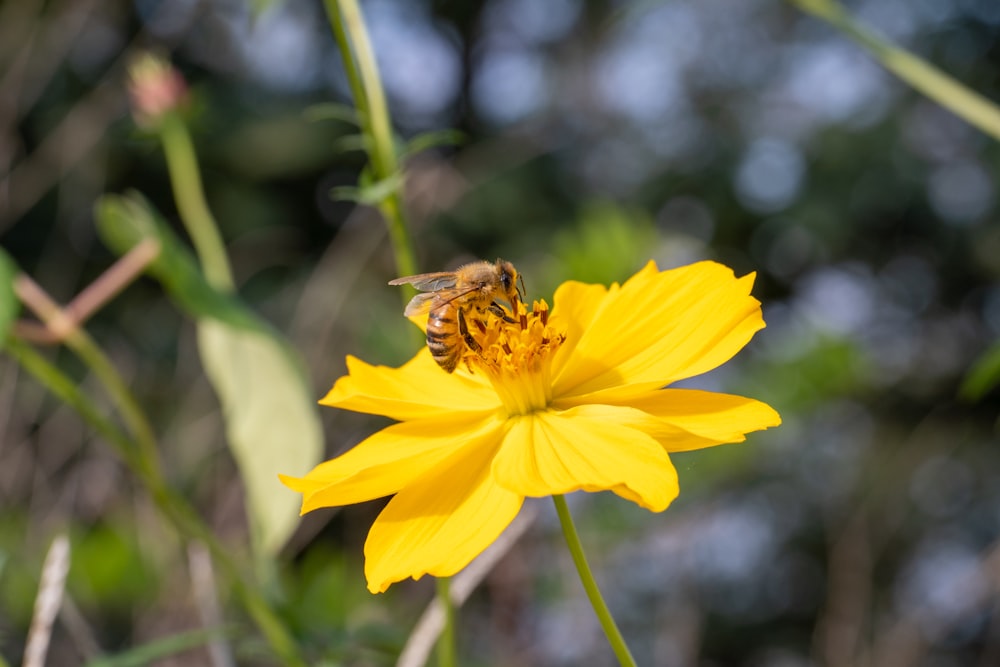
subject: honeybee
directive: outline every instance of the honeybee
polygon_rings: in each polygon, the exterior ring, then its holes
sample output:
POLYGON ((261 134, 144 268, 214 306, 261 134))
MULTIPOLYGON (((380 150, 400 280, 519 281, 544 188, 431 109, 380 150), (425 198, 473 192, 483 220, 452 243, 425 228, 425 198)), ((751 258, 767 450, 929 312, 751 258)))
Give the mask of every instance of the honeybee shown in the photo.
POLYGON ((463 353, 463 344, 476 353, 481 349, 470 333, 468 319, 481 320, 488 310, 508 321, 513 321, 496 299, 507 301, 514 315, 523 293, 523 282, 514 266, 508 261, 497 259, 495 263, 480 261, 464 265, 452 272, 436 272, 398 278, 390 281, 389 285, 411 284, 422 292, 413 297, 404 310, 405 317, 429 314, 426 330, 426 341, 433 358, 449 374, 454 371, 463 353))

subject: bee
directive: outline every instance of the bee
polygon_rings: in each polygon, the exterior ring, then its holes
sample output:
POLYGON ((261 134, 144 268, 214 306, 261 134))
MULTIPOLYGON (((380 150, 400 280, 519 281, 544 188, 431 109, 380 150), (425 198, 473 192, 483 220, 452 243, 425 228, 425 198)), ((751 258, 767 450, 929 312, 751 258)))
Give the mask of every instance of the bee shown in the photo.
POLYGON ((433 358, 448 374, 454 371, 463 353, 463 344, 476 353, 481 349, 469 331, 469 320, 481 321, 487 310, 510 322, 514 321, 497 300, 501 300, 510 305, 512 313, 516 314, 517 305, 523 296, 523 282, 514 266, 508 261, 497 259, 495 263, 480 261, 464 265, 452 272, 436 272, 398 278, 390 281, 388 285, 410 284, 422 292, 413 297, 404 310, 406 317, 429 314, 426 330, 426 341, 433 358))

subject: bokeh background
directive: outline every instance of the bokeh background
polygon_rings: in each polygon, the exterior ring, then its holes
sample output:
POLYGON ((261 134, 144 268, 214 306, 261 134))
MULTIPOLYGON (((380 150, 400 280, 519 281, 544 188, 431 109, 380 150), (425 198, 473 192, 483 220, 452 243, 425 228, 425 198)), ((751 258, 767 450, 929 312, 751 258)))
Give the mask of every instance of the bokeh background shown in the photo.
MULTIPOLYGON (((683 494, 665 514, 654 515, 605 494, 570 499, 599 581, 640 665, 1000 665, 1000 458, 995 391, 974 402, 957 398, 963 376, 1000 333, 1000 240, 997 143, 894 78, 845 36, 779 0, 486 0, 373 0, 362 2, 399 136, 455 128, 462 140, 409 158, 406 197, 422 270, 442 270, 474 258, 505 257, 522 270, 530 297, 548 297, 561 280, 621 281, 651 258, 664 268, 710 257, 756 277, 767 326, 736 360, 690 384, 764 399, 781 412, 785 425, 738 444, 676 456, 683 494)), ((191 126, 210 204, 221 224, 242 299, 288 337, 304 359, 317 398, 344 372, 347 353, 385 365, 404 362, 415 347, 397 292, 384 284, 396 274, 384 227, 373 210, 331 197, 331 188, 356 184, 365 161, 347 123, 314 112, 318 103, 350 103, 345 75, 320 2, 278 0, 259 7, 243 0, 8 0, 0 5, 0 242, 24 271, 64 304, 117 259, 95 232, 93 205, 102 194, 138 189, 175 225, 177 215, 160 146, 129 117, 124 65, 135 50, 152 48, 168 56, 192 86, 191 126)), ((80 664, 197 626, 192 580, 183 545, 152 509, 143 488, 78 416, 3 356, 0 366, 0 653, 14 665, 21 659, 43 556, 55 531, 68 532, 73 548, 67 607, 56 626, 49 665, 80 664)), ((110 355, 154 421, 167 474, 236 553, 247 549, 242 485, 226 445, 218 404, 198 359, 192 324, 150 279, 140 279, 89 321, 86 328, 110 355)), ((273 599, 311 660, 348 665, 392 665, 434 588, 426 579, 373 597, 364 590, 361 545, 381 502, 307 516, 279 558, 273 599)), ((614 663, 563 547, 550 502, 538 502, 537 519, 476 590, 460 614, 459 649, 467 665, 606 665, 614 663)), ((992 0, 864 0, 847 3, 857 18, 993 100, 1000 100, 1000 4, 992 0)), ((323 410, 327 455, 342 451, 383 425, 383 421, 323 410)), ((223 587, 220 593, 240 664, 275 664, 223 587)), ((72 356, 53 348, 45 353, 86 387, 97 387, 72 356)), ((197 647, 156 664, 211 664, 206 650, 197 647)))

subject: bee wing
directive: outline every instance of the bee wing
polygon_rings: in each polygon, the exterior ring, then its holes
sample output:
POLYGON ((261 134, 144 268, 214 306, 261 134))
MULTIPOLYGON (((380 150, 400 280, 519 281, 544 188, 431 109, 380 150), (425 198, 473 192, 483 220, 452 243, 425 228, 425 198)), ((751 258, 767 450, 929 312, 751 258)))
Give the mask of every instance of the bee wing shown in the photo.
POLYGON ((417 289, 424 292, 432 292, 455 288, 457 278, 455 272, 435 272, 403 277, 392 280, 387 284, 395 286, 406 284, 411 284, 417 289))
POLYGON ((415 295, 409 302, 404 311, 404 316, 409 317, 421 315, 428 313, 438 300, 438 293, 434 292, 426 292, 415 295))
POLYGON ((477 290, 475 286, 464 289, 441 289, 437 291, 421 293, 414 296, 407 305, 404 311, 404 316, 408 317, 426 314, 431 310, 437 307, 448 303, 465 296, 477 290))

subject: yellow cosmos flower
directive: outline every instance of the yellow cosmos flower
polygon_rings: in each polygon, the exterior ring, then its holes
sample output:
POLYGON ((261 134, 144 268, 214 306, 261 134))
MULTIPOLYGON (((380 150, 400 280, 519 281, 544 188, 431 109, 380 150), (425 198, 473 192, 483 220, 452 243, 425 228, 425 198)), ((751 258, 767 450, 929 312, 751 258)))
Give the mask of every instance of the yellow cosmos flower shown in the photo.
POLYGON ((754 274, 737 279, 729 268, 709 261, 662 272, 652 262, 625 283, 609 287, 567 281, 557 289, 551 313, 543 301, 509 321, 493 316, 472 332, 482 348, 451 374, 442 371, 425 348, 401 368, 373 366, 348 356, 348 375, 339 379, 321 404, 389 417, 398 421, 336 458, 321 464, 302 478, 281 477, 285 485, 303 494, 302 512, 361 502, 395 494, 371 527, 365 547, 365 569, 369 590, 380 593, 401 579, 454 575, 493 542, 516 516, 525 498, 605 489, 652 511, 663 511, 679 493, 677 475, 668 454, 744 440, 746 433, 778 425, 781 417, 768 405, 749 398, 689 389, 664 388, 673 382, 709 371, 730 359, 764 326, 759 302, 750 295, 754 274))

